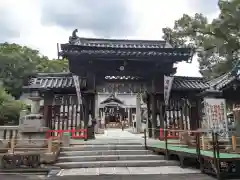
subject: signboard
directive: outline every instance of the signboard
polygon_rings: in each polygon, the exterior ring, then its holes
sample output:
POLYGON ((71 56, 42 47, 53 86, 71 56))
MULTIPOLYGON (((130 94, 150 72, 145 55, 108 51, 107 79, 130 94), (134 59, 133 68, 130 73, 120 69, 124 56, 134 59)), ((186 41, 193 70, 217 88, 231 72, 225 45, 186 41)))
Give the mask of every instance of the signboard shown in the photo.
POLYGON ((172 85, 174 77, 169 76, 165 76, 164 74, 164 97, 165 105, 168 105, 169 101, 170 94, 172 87, 172 85))
POLYGON ((204 98, 204 110, 205 118, 208 128, 214 130, 215 132, 219 132, 222 136, 228 136, 228 124, 227 117, 226 104, 225 99, 208 98, 204 98))
POLYGON ((77 99, 78 97, 78 103, 81 104, 82 104, 82 99, 80 85, 79 76, 75 75, 73 75, 74 84, 76 89, 77 99))

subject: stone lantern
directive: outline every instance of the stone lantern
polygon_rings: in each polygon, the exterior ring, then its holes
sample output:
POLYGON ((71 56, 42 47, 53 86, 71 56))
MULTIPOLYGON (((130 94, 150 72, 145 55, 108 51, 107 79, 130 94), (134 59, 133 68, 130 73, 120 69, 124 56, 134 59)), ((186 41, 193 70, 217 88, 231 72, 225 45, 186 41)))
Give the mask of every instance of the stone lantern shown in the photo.
POLYGON ((42 114, 40 114, 40 102, 42 98, 40 91, 40 85, 38 84, 34 84, 29 86, 28 87, 29 93, 29 97, 28 98, 32 101, 31 106, 31 114, 23 116, 20 119, 19 127, 20 139, 17 145, 18 146, 31 146, 40 147, 44 145, 44 141, 46 133, 46 131, 50 128, 46 127, 44 118, 42 114), (38 140, 42 139, 42 141, 38 140))
POLYGON ((29 86, 30 94, 29 98, 32 102, 31 105, 31 114, 39 114, 40 112, 40 102, 42 98, 39 89, 40 91, 40 85, 38 84, 34 84, 29 86))

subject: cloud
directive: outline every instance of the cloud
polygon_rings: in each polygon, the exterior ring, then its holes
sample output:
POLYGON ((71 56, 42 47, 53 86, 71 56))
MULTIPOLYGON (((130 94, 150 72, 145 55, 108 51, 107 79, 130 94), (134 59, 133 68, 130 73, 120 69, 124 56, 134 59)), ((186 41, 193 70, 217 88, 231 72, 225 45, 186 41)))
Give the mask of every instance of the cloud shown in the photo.
POLYGON ((205 14, 211 14, 217 11, 218 11, 218 0, 193 0, 189 1, 189 6, 191 6, 194 11, 205 14))
POLYGON ((59 4, 59 0, 52 0, 50 1, 43 1, 42 8, 42 14, 41 23, 45 26, 50 26, 54 25, 66 29, 72 29, 78 28, 82 31, 92 31, 95 35, 104 37, 121 36, 134 34, 135 28, 137 23, 134 19, 134 13, 133 15, 128 7, 127 1, 123 0, 74 0, 62 1, 59 4))
POLYGON ((18 26, 18 22, 15 16, 13 16, 10 8, 6 8, 3 4, 0 4, 0 10, 1 14, 0 17, 0 42, 3 42, 8 41, 13 38, 18 38, 20 36, 20 32, 18 26))
MULTIPOLYGON (((49 0, 0 0, 0 41, 7 41, 29 46, 40 51, 43 54, 53 58, 57 58, 57 52, 56 43, 68 43, 68 38, 71 34, 72 30, 78 28, 78 35, 84 37, 112 38, 135 39, 145 39, 162 40, 162 28, 167 26, 172 27, 175 20, 181 17, 183 13, 192 15, 197 12, 202 12, 206 10, 206 16, 212 18, 216 16, 217 12, 214 7, 217 4, 213 2, 218 0, 167 0, 168 1, 160 0, 69 0, 65 1, 49 0)), ((180 63, 177 65, 178 69, 177 75, 196 76, 200 76, 198 69, 199 64, 194 57, 193 64, 180 63)))

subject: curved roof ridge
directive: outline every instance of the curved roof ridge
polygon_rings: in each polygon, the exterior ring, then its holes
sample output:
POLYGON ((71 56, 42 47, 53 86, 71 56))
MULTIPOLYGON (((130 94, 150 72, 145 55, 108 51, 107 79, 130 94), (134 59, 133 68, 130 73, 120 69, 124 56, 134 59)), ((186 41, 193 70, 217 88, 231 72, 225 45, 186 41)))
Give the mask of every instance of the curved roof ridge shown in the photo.
POLYGON ((115 42, 117 43, 122 42, 129 43, 127 42, 132 43, 166 43, 166 41, 162 40, 148 40, 132 39, 122 39, 118 38, 120 39, 115 38, 117 39, 113 38, 92 38, 82 37, 78 37, 83 41, 90 41, 94 42, 94 40, 97 44, 97 41, 102 41, 107 43, 108 42, 115 42))

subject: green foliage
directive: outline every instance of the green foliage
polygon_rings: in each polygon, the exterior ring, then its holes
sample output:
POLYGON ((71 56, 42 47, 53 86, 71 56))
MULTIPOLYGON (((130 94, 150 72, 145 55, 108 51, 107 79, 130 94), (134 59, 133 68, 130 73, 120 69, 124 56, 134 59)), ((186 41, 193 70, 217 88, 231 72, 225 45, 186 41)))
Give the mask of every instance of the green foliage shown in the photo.
POLYGON ((6 90, 8 92, 17 98, 21 95, 23 86, 27 81, 30 76, 34 75, 39 72, 62 72, 68 70, 68 64, 67 60, 59 60, 55 59, 51 60, 47 57, 42 55, 37 51, 25 46, 21 46, 16 44, 3 43, 5 44, 0 44, 0 79, 3 83, 6 90))
POLYGON ((47 57, 41 55, 38 51, 25 46, 21 46, 16 44, 3 43, 5 44, 0 44, 0 82, 2 82, 4 89, 0 86, 0 125, 4 124, 7 122, 11 122, 16 123, 18 122, 20 110, 26 109, 25 105, 16 99, 20 97, 22 93, 22 87, 27 84, 29 77, 34 75, 39 72, 61 72, 68 71, 68 64, 67 60, 59 60, 55 59, 51 60, 47 57))
POLYGON ((240 43, 240 20, 240 0, 219 0, 218 4, 220 11, 220 15, 211 22, 208 22, 207 18, 203 15, 198 13, 192 17, 186 14, 185 14, 178 20, 176 20, 173 28, 163 28, 163 32, 164 34, 163 38, 176 47, 192 47, 197 49, 198 60, 200 64, 200 71, 203 76, 211 78, 222 74, 231 70, 234 66, 238 60, 239 55, 240 43))
POLYGON ((22 109, 25 108, 24 104, 17 100, 16 100, 10 95, 2 88, 0 88, 0 125, 2 125, 6 123, 6 122, 10 122, 13 124, 18 124, 19 114, 22 109))

